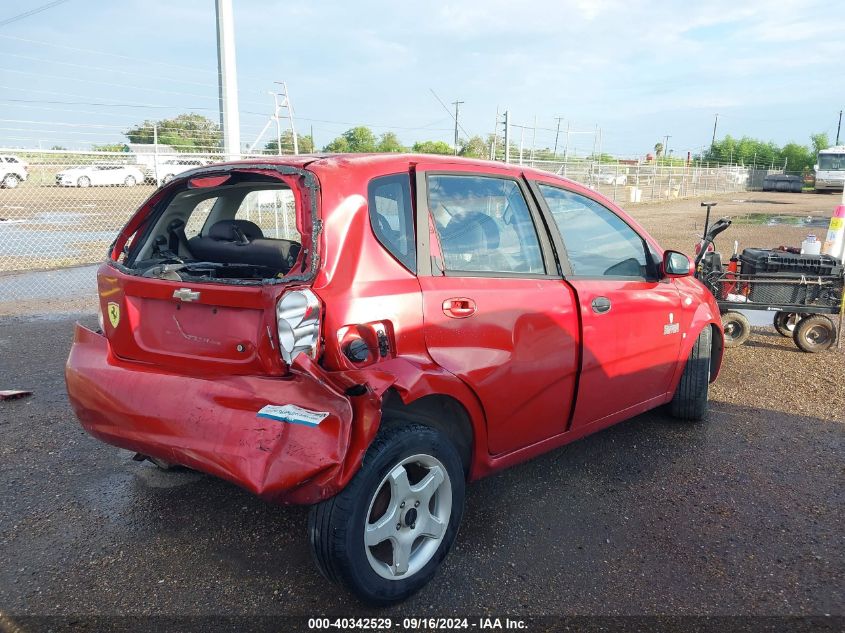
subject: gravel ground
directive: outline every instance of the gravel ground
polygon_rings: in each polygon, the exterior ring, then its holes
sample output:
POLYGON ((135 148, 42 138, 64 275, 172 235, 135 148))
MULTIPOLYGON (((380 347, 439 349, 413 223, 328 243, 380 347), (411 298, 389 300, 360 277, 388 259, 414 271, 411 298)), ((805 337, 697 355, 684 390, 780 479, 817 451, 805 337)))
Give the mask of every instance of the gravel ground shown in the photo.
MULTIPOLYGON (((26 624, 26 615, 341 615, 419 616, 506 613, 525 615, 843 615, 843 461, 845 409, 845 355, 837 351, 808 356, 770 329, 756 329, 748 345, 727 351, 723 371, 712 392, 712 414, 705 424, 679 424, 659 409, 469 486, 465 519, 456 546, 433 583, 404 604, 377 612, 366 609, 318 575, 307 550, 304 508, 270 506, 227 483, 189 471, 162 472, 86 435, 77 424, 67 402, 62 373, 74 319, 94 324, 92 313, 66 314, 72 303, 51 305, 54 314, 8 316, 0 320, 0 388, 33 389, 34 397, 0 403, 0 611, 26 624)), ((697 200, 635 206, 635 215, 667 246, 688 248, 701 213, 697 200)), ((837 201, 827 196, 756 194, 759 199, 785 198, 799 215, 827 214, 837 201)), ((800 240, 807 230, 756 227, 742 242, 756 247, 800 240)), ((780 214, 787 204, 721 202, 714 215, 733 206, 780 214)))

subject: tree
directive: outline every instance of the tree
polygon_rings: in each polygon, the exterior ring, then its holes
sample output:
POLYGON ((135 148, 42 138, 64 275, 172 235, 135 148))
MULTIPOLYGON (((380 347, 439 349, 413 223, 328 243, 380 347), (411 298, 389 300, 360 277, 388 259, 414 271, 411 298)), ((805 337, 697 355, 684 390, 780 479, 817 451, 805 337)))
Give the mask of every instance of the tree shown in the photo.
POLYGON ((324 151, 330 152, 349 153, 367 153, 377 151, 377 140, 375 134, 367 126, 358 126, 348 130, 325 146, 324 151))
POLYGON ((402 145, 396 134, 392 132, 387 132, 381 135, 377 148, 378 152, 399 152, 399 153, 407 151, 406 147, 402 145))
POLYGON ((459 153, 462 156, 477 158, 485 158, 489 157, 489 144, 480 136, 476 135, 466 140, 460 148, 459 153))
POLYGON ((63 151, 67 150, 67 148, 63 146, 57 145, 53 145, 50 149, 52 150, 63 151))
MULTIPOLYGON (((294 149, 292 140, 293 136, 290 130, 284 130, 281 135, 281 154, 293 154, 294 149)), ((314 149, 311 137, 299 134, 297 136, 298 152, 304 154, 313 153, 314 149)), ((265 144, 263 154, 279 154, 277 140, 273 139, 265 144)))
POLYGON ((831 146, 829 138, 826 133, 817 133, 810 136, 811 141, 813 148, 813 152, 816 156, 820 150, 825 149, 831 146))
POLYGON ((664 150, 664 146, 662 142, 658 142, 654 145, 654 149, 655 157, 660 158, 662 155, 664 150))
POLYGON ((154 128, 158 128, 158 143, 171 146, 178 151, 194 152, 201 151, 207 152, 217 150, 221 147, 222 137, 220 127, 217 123, 202 115, 194 113, 183 113, 172 119, 165 119, 158 121, 146 120, 141 124, 129 130, 125 133, 130 142, 137 143, 152 144, 154 140, 154 128))
POLYGON ((454 150, 450 145, 442 141, 424 141, 420 142, 416 142, 413 146, 412 150, 416 153, 429 154, 453 154, 454 150))

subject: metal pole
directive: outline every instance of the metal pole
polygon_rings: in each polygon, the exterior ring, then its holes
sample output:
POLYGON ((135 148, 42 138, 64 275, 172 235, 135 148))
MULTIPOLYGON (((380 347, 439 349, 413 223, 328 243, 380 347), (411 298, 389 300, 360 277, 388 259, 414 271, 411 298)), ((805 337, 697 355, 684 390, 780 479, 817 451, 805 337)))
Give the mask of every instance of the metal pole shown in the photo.
POLYGON ((294 119, 294 112, 286 84, 286 82, 282 82, 285 100, 284 103, 287 108, 289 121, 290 121, 290 128, 292 136, 294 155, 298 155, 299 153, 297 132, 296 134, 294 119))
POLYGON ((157 123, 153 123, 153 128, 154 152, 154 177, 156 182, 156 186, 160 184, 159 179, 159 169, 158 146, 158 138, 157 123))
POLYGON ((840 132, 843 112, 844 111, 840 110, 839 115, 839 120, 837 128, 836 140, 835 145, 839 145, 840 132))
POLYGON ((456 101, 452 103, 455 107, 455 111, 454 142, 454 155, 458 155, 458 145, 459 141, 458 130, 459 105, 465 102, 462 101, 456 101))
POLYGON ((718 112, 715 116, 715 118, 711 143, 711 151, 715 144, 716 133, 717 127, 719 114, 718 116, 718 112))
POLYGON ((491 144, 490 155, 490 161, 495 160, 496 156, 497 143, 498 135, 499 111, 499 106, 497 105, 493 137, 491 144))
POLYGON ((566 141, 564 151, 564 162, 566 162, 567 158, 569 144, 570 136, 570 123, 569 120, 567 124, 566 135, 566 141))
POLYGON ((557 146, 558 148, 558 142, 560 131, 560 123, 562 119, 562 117, 555 117, 556 121, 557 119, 557 124, 555 140, 553 154, 556 158, 557 146))
POLYGON ((217 27, 218 73, 220 122, 223 135, 223 149, 228 159, 236 159, 240 157, 240 133, 234 32, 232 0, 215 0, 217 27))
POLYGON ((521 132, 519 150, 519 164, 522 165, 523 163, 524 136, 525 125, 520 126, 521 132))
POLYGON ((534 167, 535 151, 536 134, 537 124, 537 115, 535 114, 534 120, 534 124, 532 138, 532 143, 530 157, 531 162, 534 167))
POLYGON ((505 134, 504 138, 505 146, 504 154, 506 163, 509 163, 510 159, 510 127, 509 110, 506 110, 504 114, 504 118, 505 134))
POLYGON ((279 117, 279 112, 278 93, 272 93, 274 100, 274 118, 276 126, 277 154, 278 155, 282 155, 281 146, 281 129, 279 117))

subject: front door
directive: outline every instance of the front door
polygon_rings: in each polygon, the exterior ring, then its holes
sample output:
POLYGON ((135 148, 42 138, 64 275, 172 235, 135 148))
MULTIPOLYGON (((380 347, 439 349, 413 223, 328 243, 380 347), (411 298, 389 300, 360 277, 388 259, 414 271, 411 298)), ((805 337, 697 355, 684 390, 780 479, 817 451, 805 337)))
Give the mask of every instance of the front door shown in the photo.
POLYGON ((581 317, 584 349, 577 402, 572 424, 574 428, 597 422, 624 417, 623 412, 655 405, 665 398, 677 366, 683 334, 680 328, 681 299, 673 280, 658 280, 655 249, 619 215, 590 197, 550 184, 536 183, 536 189, 560 234, 569 267, 567 278, 577 295, 581 317))
POLYGON ((431 248, 421 260, 419 280, 423 293, 426 347, 434 361, 466 382, 478 396, 487 420, 488 448, 491 454, 506 453, 564 432, 571 412, 578 367, 578 318, 574 294, 557 272, 549 242, 524 181, 496 173, 472 171, 428 172, 417 167, 419 234, 432 237, 431 248))

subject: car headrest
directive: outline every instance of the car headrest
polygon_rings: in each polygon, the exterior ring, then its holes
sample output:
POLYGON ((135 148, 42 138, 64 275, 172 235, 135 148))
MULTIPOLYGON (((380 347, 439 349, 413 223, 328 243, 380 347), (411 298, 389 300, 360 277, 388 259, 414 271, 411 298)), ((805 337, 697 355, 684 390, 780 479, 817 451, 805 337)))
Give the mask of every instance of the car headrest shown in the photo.
POLYGON ((217 221, 209 230, 208 237, 215 240, 222 241, 241 241, 240 233, 250 241, 264 237, 261 229, 254 223, 247 220, 232 219, 217 221))
POLYGON ((497 249, 499 245, 499 230, 494 220, 489 216, 480 212, 471 212, 454 217, 443 231, 442 239, 450 244, 456 251, 463 252, 480 251, 497 249))

